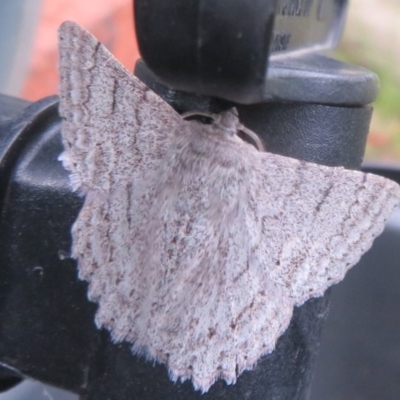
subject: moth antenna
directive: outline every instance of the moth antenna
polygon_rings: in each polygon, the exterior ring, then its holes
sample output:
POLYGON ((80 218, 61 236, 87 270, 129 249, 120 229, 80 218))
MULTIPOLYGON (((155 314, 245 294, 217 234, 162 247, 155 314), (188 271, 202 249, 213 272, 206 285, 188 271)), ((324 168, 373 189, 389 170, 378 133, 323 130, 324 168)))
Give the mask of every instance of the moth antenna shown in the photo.
POLYGON ((214 122, 216 119, 216 117, 214 113, 208 112, 202 111, 204 112, 198 111, 187 111, 189 112, 182 113, 181 116, 184 120, 185 119, 195 116, 201 116, 212 119, 214 122))
POLYGON ((265 152, 266 150, 264 145, 262 141, 256 133, 249 129, 244 126, 245 125, 240 124, 238 128, 238 130, 242 132, 250 138, 254 143, 255 144, 257 149, 261 152, 265 152))

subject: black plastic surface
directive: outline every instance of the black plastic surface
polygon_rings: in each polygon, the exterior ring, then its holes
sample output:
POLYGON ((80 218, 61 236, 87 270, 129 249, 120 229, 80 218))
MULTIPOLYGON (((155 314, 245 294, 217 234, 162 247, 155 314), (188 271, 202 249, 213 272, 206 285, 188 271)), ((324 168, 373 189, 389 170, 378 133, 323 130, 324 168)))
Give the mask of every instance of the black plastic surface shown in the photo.
POLYGON ((296 102, 357 107, 368 105, 375 100, 379 90, 379 79, 375 73, 360 67, 317 54, 308 54, 295 57, 284 57, 271 60, 269 64, 267 79, 262 94, 255 102, 296 102))
POLYGON ((70 246, 70 228, 77 215, 83 200, 70 192, 66 173, 57 159, 62 149, 59 135, 58 98, 52 97, 32 104, 9 124, 2 127, 0 139, 4 141, 12 132, 18 147, 9 148, 7 158, 14 161, 8 164, 8 185, 2 192, 2 205, 0 226, 0 362, 15 368, 25 375, 63 387, 71 387, 77 391, 82 383, 82 370, 90 356, 86 328, 78 332, 74 327, 82 322, 89 311, 89 322, 94 305, 90 304, 80 307, 85 295, 85 287, 81 282, 77 282, 75 265, 68 257, 70 246), (80 293, 82 297, 77 299, 76 293, 80 293))
POLYGON ((135 23, 139 47, 141 55, 152 71, 172 88, 234 100, 242 99, 248 102, 255 94, 260 92, 267 68, 270 43, 272 34, 276 0, 252 0, 250 7, 248 0, 176 0, 172 1, 158 0, 136 0, 135 5, 135 23))
POLYGON ((15 370, 4 367, 0 365, 0 394, 4 392, 6 392, 10 389, 16 386, 23 381, 23 377, 16 371, 15 370))
POLYGON ((314 104, 291 103, 287 104, 277 103, 267 103, 257 105, 237 107, 241 120, 245 125, 259 134, 264 141, 267 151, 330 166, 343 166, 349 169, 359 169, 363 159, 369 125, 372 114, 372 107, 361 107, 357 108, 337 107, 314 104))
MULTIPOLYGON (((254 104, 277 97, 286 101, 308 101, 321 103, 321 66, 324 62, 317 58, 300 57, 297 67, 295 61, 299 54, 307 54, 336 46, 342 32, 347 8, 347 0, 233 0, 135 0, 135 22, 140 53, 146 64, 155 75, 170 88, 224 99, 244 104, 254 104), (305 84, 311 99, 298 99, 305 84), (289 88, 293 85, 296 98, 292 98, 289 88), (304 74, 306 68, 310 73, 304 74)), ((329 90, 331 104, 340 104, 341 86, 333 94, 336 83, 335 74, 341 79, 346 75, 346 85, 352 85, 346 89, 347 104, 365 105, 364 91, 372 92, 370 99, 377 91, 376 80, 370 72, 364 79, 371 81, 369 88, 365 81, 361 86, 364 93, 359 93, 358 86, 363 74, 348 66, 343 70, 343 65, 330 62, 325 90, 329 90)))

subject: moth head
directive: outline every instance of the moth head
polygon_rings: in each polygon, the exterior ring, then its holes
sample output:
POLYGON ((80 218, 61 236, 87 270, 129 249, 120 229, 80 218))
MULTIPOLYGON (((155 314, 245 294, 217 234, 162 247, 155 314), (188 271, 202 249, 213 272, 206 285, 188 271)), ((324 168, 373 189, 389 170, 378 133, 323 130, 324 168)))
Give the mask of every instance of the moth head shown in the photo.
POLYGON ((241 125, 236 111, 235 109, 217 114, 214 115, 214 125, 220 129, 225 133, 230 136, 235 136, 237 133, 241 125))
POLYGON ((182 117, 187 120, 202 118, 206 118, 208 123, 209 129, 213 134, 218 134, 234 141, 244 141, 251 144, 260 151, 266 151, 261 140, 258 135, 240 123, 237 109, 233 108, 230 110, 216 114, 204 112, 199 112, 193 111, 182 114, 182 117))
POLYGON ((261 140, 258 135, 240 123, 237 111, 235 108, 231 109, 231 110, 218 114, 214 116, 214 125, 218 127, 226 136, 234 138, 239 138, 244 141, 251 144, 255 147, 260 151, 265 151, 263 144, 261 140))

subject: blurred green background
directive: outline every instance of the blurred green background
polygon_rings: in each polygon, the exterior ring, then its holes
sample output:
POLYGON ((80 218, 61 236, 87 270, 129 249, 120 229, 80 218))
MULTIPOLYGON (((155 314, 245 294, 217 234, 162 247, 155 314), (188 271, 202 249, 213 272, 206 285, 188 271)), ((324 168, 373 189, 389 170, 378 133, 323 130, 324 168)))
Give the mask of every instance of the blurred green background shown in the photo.
POLYGON ((350 0, 349 11, 344 36, 336 53, 337 57, 345 61, 362 66, 378 74, 381 84, 381 89, 377 100, 374 105, 374 111, 365 159, 382 161, 390 163, 400 162, 400 0, 350 0))

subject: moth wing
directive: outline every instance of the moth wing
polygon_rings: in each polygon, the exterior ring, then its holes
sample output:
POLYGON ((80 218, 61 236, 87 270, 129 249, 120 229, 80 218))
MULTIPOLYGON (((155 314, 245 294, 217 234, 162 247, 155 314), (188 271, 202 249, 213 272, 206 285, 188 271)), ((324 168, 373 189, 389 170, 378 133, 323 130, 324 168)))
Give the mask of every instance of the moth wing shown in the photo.
POLYGON ((251 182, 256 207, 249 207, 254 225, 250 233, 253 237, 254 250, 258 258, 264 262, 266 270, 273 280, 282 287, 287 289, 296 306, 300 305, 312 297, 322 296, 327 288, 343 279, 346 272, 359 261, 361 257, 371 246, 375 238, 383 231, 385 222, 400 203, 400 187, 397 183, 375 175, 345 169, 341 167, 327 167, 268 153, 261 153, 259 160, 254 169, 251 182))
POLYGON ((64 22, 59 29, 60 69, 61 80, 60 95, 60 113, 63 119, 62 138, 65 151, 60 158, 65 166, 71 173, 71 182, 75 190, 79 190, 85 194, 90 190, 109 192, 114 185, 127 184, 128 180, 143 179, 145 174, 158 168, 163 155, 168 148, 182 119, 172 108, 123 67, 91 34, 73 22, 64 22))
POLYGON ((90 282, 88 294, 89 300, 101 302, 104 284, 110 279, 118 279, 128 260, 132 240, 131 223, 137 213, 147 213, 146 191, 147 183, 162 167, 164 160, 178 133, 182 118, 166 103, 129 72, 89 33, 73 22, 64 22, 59 30, 61 88, 60 92, 60 113, 63 119, 62 128, 62 140, 65 150, 59 157, 70 174, 70 179, 74 190, 78 190, 86 196, 84 205, 72 229, 73 244, 72 256, 78 260, 79 277, 90 282), (115 277, 109 270, 109 266, 116 262, 115 277), (133 193, 144 194, 140 199, 133 199, 133 193))
MULTIPOLYGON (((196 388, 206 392, 216 379, 221 378, 232 384, 241 372, 254 366, 260 356, 273 350, 277 340, 289 324, 293 308, 292 300, 265 273, 257 259, 250 255, 247 219, 247 186, 252 156, 258 153, 254 148, 248 157, 249 146, 237 148, 222 140, 216 134, 206 135, 204 125, 195 122, 186 124, 187 128, 177 142, 175 149, 154 182, 154 188, 143 203, 143 194, 132 192, 132 204, 136 204, 126 248, 117 244, 117 236, 110 235, 114 254, 105 267, 97 269, 92 277, 91 295, 102 299, 96 318, 98 326, 108 327, 115 341, 127 340, 134 343, 134 352, 144 354, 147 358, 166 362, 173 380, 190 378, 196 388), (125 264, 123 269, 118 263, 123 256, 125 264)), ((125 225, 118 219, 119 230, 125 225)))

